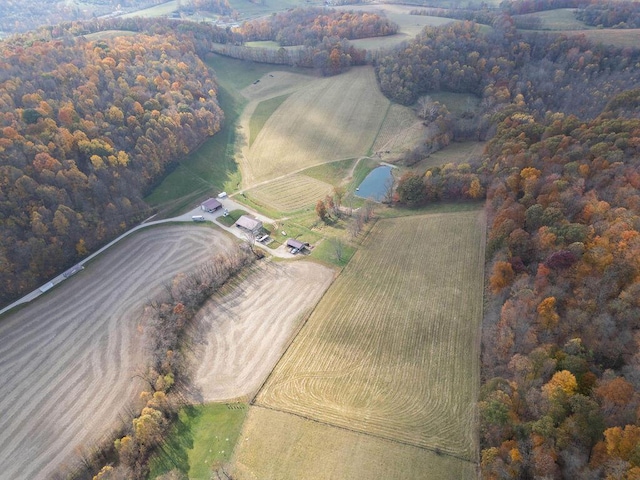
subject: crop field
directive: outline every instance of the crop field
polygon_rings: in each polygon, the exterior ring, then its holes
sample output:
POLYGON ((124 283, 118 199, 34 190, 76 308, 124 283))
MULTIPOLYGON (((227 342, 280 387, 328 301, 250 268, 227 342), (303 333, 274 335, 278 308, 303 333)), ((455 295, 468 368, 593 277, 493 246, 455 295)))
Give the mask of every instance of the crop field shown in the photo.
POLYGON ((255 202, 268 206, 282 212, 292 212, 305 207, 314 206, 319 199, 324 199, 326 195, 330 195, 334 189, 331 184, 300 174, 295 174, 274 181, 247 191, 247 195, 252 198, 255 202))
POLYGON ((254 406, 250 409, 234 453, 233 478, 239 480, 369 480, 373 479, 396 480, 458 480, 475 478, 475 464, 446 455, 357 432, 328 425, 294 415, 254 406))
MULTIPOLYGON (((255 399, 256 406, 288 413, 329 425, 421 449, 442 452, 464 463, 477 460, 477 430, 475 406, 479 381, 479 330, 482 314, 484 235, 482 213, 474 211, 406 217, 378 221, 361 247, 325 295, 306 324, 255 399)), ((288 440, 273 437, 272 443, 288 440)), ((317 461, 331 463, 326 457, 317 461)))
POLYGON ((158 293, 175 274, 193 269, 211 255, 230 248, 233 241, 211 227, 179 226, 149 228, 126 239, 92 262, 86 269, 38 299, 35 303, 2 318, 0 325, 0 439, 0 470, 2 478, 44 479, 52 477, 52 472, 62 465, 74 466, 78 461, 77 453, 108 435, 127 418, 127 409, 145 386, 135 375, 142 372, 148 359, 144 346, 144 326, 141 316, 144 303, 158 293))
POLYGON ((317 79, 307 85, 305 89, 293 93, 269 118, 249 149, 244 149, 240 163, 245 187, 322 163, 366 154, 373 143, 390 102, 380 93, 372 67, 359 67, 339 76, 317 79))
POLYGON ((387 114, 373 146, 372 150, 382 155, 398 156, 407 150, 415 147, 424 141, 426 128, 411 108, 396 104, 392 104, 387 114))
POLYGON ((204 402, 246 398, 254 395, 263 383, 291 340, 333 279, 334 270, 306 260, 288 263, 259 263, 248 274, 226 286, 221 292, 204 305, 198 314, 193 332, 195 352, 194 364, 198 365, 193 382, 200 391, 204 402))

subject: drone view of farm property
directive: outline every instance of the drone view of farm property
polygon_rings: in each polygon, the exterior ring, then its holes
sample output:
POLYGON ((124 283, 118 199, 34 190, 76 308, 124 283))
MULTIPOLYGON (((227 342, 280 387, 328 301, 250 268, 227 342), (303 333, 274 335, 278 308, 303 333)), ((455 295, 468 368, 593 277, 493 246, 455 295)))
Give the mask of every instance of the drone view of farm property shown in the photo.
POLYGON ((623 0, 498 0, 458 2, 454 0, 8 0, 0 3, 0 480, 357 480, 640 479, 640 2, 623 0))

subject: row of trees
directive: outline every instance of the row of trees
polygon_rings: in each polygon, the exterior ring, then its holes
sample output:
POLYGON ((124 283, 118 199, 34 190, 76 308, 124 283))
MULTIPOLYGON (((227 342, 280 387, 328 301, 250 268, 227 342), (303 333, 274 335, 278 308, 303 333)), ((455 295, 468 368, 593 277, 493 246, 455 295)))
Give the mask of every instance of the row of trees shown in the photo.
POLYGON ((347 40, 334 37, 325 37, 322 42, 314 46, 296 47, 289 49, 281 48, 277 50, 272 49, 230 44, 217 45, 212 49, 217 53, 239 59, 274 64, 319 69, 323 75, 334 75, 345 71, 354 65, 363 65, 366 61, 366 51, 354 48, 347 40))
POLYGON ((102 450, 93 450, 93 455, 85 458, 83 463, 84 471, 75 474, 96 474, 95 479, 146 479, 149 472, 149 459, 166 440, 180 408, 189 404, 185 394, 190 391, 189 376, 190 367, 187 359, 180 351, 188 340, 188 329, 200 307, 208 300, 210 296, 235 275, 254 261, 256 257, 247 250, 239 249, 229 254, 219 254, 205 262, 195 271, 179 274, 165 286, 165 290, 146 304, 144 314, 145 329, 148 333, 152 363, 147 370, 140 374, 148 384, 146 390, 141 393, 138 412, 133 414, 131 422, 126 424, 112 445, 105 445, 102 450))
POLYGON ((338 37, 342 39, 352 39, 391 35, 397 33, 398 26, 383 16, 374 13, 358 12, 348 12, 322 8, 296 8, 292 10, 261 19, 245 22, 237 30, 242 36, 245 41, 269 40, 278 42, 282 46, 304 45, 311 46, 316 45, 321 42, 324 37, 338 37))
POLYGON ((476 24, 459 22, 448 26, 433 28, 427 27, 414 41, 379 60, 376 71, 382 91, 392 99, 404 104, 411 104, 421 95, 440 90, 473 93, 483 99, 482 107, 486 113, 493 113, 503 105, 525 103, 529 108, 542 115, 548 110, 572 113, 583 118, 594 117, 616 93, 635 86, 640 80, 640 52, 590 44, 584 37, 567 37, 560 35, 518 34, 508 17, 500 17, 500 22, 494 22, 494 32, 484 35, 476 24))
POLYGON ((5 303, 42 283, 150 213, 141 196, 165 173, 168 167, 219 129, 222 115, 216 100, 217 87, 210 72, 195 54, 195 46, 188 37, 169 34, 165 36, 123 36, 113 40, 88 41, 65 36, 58 40, 39 41, 37 36, 16 37, 0 44, 0 303, 5 303))

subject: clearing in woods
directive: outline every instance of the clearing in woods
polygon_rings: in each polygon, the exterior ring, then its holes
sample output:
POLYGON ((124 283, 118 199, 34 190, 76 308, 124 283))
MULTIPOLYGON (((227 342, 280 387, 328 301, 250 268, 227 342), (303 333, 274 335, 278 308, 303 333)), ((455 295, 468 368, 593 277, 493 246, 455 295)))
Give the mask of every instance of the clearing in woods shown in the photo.
POLYGON ((315 79, 304 88, 292 93, 268 119, 250 147, 244 147, 238 159, 242 173, 244 186, 249 187, 261 182, 325 162, 365 155, 373 143, 390 103, 381 93, 378 87, 373 69, 369 67, 358 67, 338 76, 315 79))
MULTIPOLYGON (((482 312, 484 233, 482 213, 477 211, 405 217, 379 221, 341 275, 330 288, 254 400, 258 410, 274 410, 314 421, 301 430, 318 429, 317 422, 332 430, 338 444, 342 436, 365 434, 378 442, 383 441, 403 445, 406 449, 444 453, 472 470, 477 458, 477 427, 475 406, 479 382, 479 347, 478 334, 482 312)), ((240 444, 236 462, 255 472, 266 472, 260 478, 331 478, 331 468, 341 462, 340 454, 321 444, 323 436, 308 435, 303 433, 308 450, 273 460, 253 449, 265 439, 255 438, 240 444), (330 466, 324 471, 318 463, 308 471, 319 472, 317 477, 304 476, 296 463, 302 457, 305 465, 316 461, 330 466), (327 456, 306 455, 323 448, 327 456), (276 472, 288 472, 283 477, 276 472)), ((290 429, 278 427, 270 430, 250 423, 245 429, 255 428, 270 437, 273 445, 291 441, 290 429)), ((415 478, 416 471, 408 470, 422 461, 413 460, 388 478, 415 478)), ((374 478, 378 463, 373 460, 371 470, 354 472, 353 478, 374 478)), ((368 440, 360 440, 363 446, 354 450, 372 460, 368 440)), ((355 460, 365 465, 365 458, 355 460)))

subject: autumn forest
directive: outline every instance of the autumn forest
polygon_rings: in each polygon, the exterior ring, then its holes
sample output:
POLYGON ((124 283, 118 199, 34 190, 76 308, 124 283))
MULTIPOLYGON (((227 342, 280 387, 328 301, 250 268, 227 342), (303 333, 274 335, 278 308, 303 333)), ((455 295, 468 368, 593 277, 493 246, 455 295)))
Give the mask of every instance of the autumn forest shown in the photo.
POLYGON ((211 49, 244 59, 315 69, 319 75, 336 75, 356 65, 372 64, 382 94, 396 103, 413 106, 428 129, 421 147, 405 152, 398 164, 409 168, 455 141, 487 141, 484 153, 468 163, 409 170, 398 181, 390 205, 412 209, 443 202, 483 202, 488 222, 479 412, 480 466, 482 479, 640 479, 640 89, 640 50, 591 43, 586 37, 518 30, 513 14, 563 7, 581 8, 576 15, 589 25, 635 27, 640 17, 638 2, 514 2, 499 9, 454 12, 463 21, 424 29, 420 35, 396 48, 372 53, 352 47, 348 39, 397 34, 398 26, 381 15, 302 8, 247 23, 236 29, 164 19, 108 19, 68 22, 13 36, 0 42, 0 304, 4 305, 67 268, 118 235, 154 213, 143 199, 188 152, 219 131, 225 116, 218 104, 216 74, 202 62, 211 49), (478 105, 457 116, 426 96, 438 91, 471 94, 478 105), (265 40, 301 49, 251 50, 244 43, 265 40), (115 28, 132 33, 111 39, 90 39, 87 34, 115 28))

